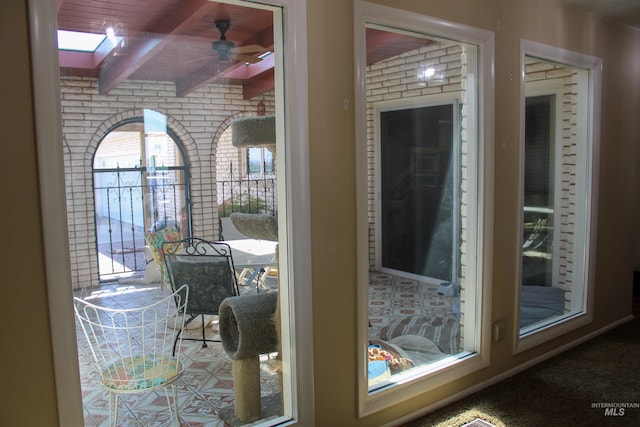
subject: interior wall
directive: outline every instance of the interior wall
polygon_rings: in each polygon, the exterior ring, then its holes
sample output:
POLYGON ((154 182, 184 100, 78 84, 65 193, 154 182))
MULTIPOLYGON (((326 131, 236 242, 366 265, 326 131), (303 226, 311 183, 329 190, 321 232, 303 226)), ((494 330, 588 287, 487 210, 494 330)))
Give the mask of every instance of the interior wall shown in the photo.
POLYGON ((341 1, 309 0, 309 55, 312 231, 315 344, 316 356, 331 348, 345 356, 337 364, 334 357, 315 357, 316 409, 318 425, 337 425, 341 422, 356 426, 380 425, 427 406, 518 366, 561 346, 606 326, 630 314, 631 273, 633 268, 633 230, 634 158, 634 143, 640 135, 632 117, 639 98, 637 85, 628 86, 629 80, 640 71, 629 57, 637 48, 640 36, 637 32, 564 7, 552 0, 531 2, 526 0, 447 1, 378 0, 374 2, 495 32, 495 181, 492 319, 506 321, 508 338, 491 345, 491 367, 386 410, 361 419, 357 418, 356 348, 355 289, 355 229, 353 152, 354 144, 353 109, 344 107, 346 100, 352 100, 353 89, 352 13, 350 4, 341 1), (598 211, 594 321, 588 326, 514 356, 514 348, 519 235, 520 117, 520 42, 522 38, 603 58, 605 70, 603 76, 602 123, 598 211))
POLYGON ((0 358, 6 388, 0 403, 1 423, 5 426, 57 426, 57 413, 48 305, 44 266, 36 152, 30 72, 27 1, 9 1, 0 4, 0 35, 3 40, 11 40, 11 48, 5 49, 0 67, 0 91, 4 100, 0 104, 0 126, 2 130, 2 152, 4 163, 0 173, 0 193, 2 201, 0 220, 4 227, 0 256, 3 275, 0 285, 5 303, 0 313, 0 321, 3 326, 2 347, 0 358))

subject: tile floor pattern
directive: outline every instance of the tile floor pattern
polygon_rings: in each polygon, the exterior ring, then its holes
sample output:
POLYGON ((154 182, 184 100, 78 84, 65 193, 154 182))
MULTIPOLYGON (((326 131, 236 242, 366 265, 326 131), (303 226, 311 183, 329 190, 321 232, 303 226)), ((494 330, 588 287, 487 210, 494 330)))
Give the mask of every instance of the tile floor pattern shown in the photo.
MULTIPOLYGON (((183 341, 183 353, 185 372, 179 382, 179 413, 184 427, 222 427, 225 423, 217 417, 220 409, 234 403, 231 361, 224 351, 220 343, 209 343, 205 349, 197 341, 183 341)), ((429 314, 447 316, 452 314, 452 298, 439 295, 435 285, 381 273, 371 273, 369 291, 370 337, 377 338, 380 327, 397 318, 419 314, 429 314)), ((109 424, 109 404, 107 392, 100 387, 97 373, 92 365, 88 348, 79 328, 78 345, 85 427, 101 427, 109 424)), ((118 426, 170 426, 170 415, 163 391, 159 390, 152 393, 121 395, 118 418, 118 426)), ((149 304, 169 292, 159 285, 131 285, 109 284, 98 288, 79 291, 76 296, 90 299, 94 304, 126 308, 149 304)), ((279 392, 276 374, 272 374, 270 360, 265 357, 261 363, 261 392, 263 396, 279 392)), ((255 292, 255 287, 245 287, 240 293, 255 292)), ((212 328, 207 328, 207 337, 216 335, 212 328)), ((201 330, 187 332, 197 337, 201 330)))
POLYGON ((369 288, 369 319, 370 323, 369 334, 371 338, 379 338, 379 331, 381 327, 392 321, 406 316, 421 315, 431 315, 446 318, 453 316, 453 308, 454 298, 440 295, 436 292, 438 285, 400 277, 373 271, 370 275, 369 288))
MULTIPOLYGON (((183 427, 213 427, 224 426, 224 422, 217 417, 220 409, 234 403, 232 369, 231 360, 224 351, 220 343, 207 343, 207 348, 202 348, 202 343, 195 341, 182 341, 182 352, 185 371, 178 383, 179 414, 181 418, 183 427)), ((90 427, 106 426, 109 422, 109 404, 108 393, 99 385, 99 376, 91 362, 90 350, 78 325, 78 352, 81 380, 85 426, 90 427)), ((164 392, 160 389, 149 393, 124 394, 120 396, 118 419, 117 426, 171 426, 170 414, 164 392)), ((125 308, 146 305, 169 293, 159 285, 130 285, 108 284, 99 288, 80 291, 77 295, 99 305, 125 308)), ((271 370, 271 361, 265 355, 261 362, 261 395, 271 395, 279 392, 277 377, 271 370)), ((201 329, 187 331, 188 336, 200 337, 201 329)), ((212 328, 207 327, 207 339, 217 335, 212 328)), ((242 292, 256 291, 254 287, 242 292)))

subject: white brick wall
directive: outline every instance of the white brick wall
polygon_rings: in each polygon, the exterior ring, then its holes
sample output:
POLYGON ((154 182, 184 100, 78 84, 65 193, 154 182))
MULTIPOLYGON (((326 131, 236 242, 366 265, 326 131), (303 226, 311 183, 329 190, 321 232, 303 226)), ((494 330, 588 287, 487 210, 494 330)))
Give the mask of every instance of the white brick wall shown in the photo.
MULTIPOLYGON (((369 261, 370 271, 375 269, 376 248, 375 241, 375 219, 376 213, 375 176, 374 106, 379 102, 397 99, 407 99, 429 95, 448 93, 455 95, 459 99, 464 100, 464 95, 462 74, 463 70, 463 60, 466 61, 462 46, 457 44, 443 43, 434 43, 429 46, 414 50, 368 66, 367 75, 367 145, 369 166, 368 171, 368 219, 370 224, 369 261), (418 69, 421 65, 431 66, 443 72, 444 83, 422 85, 417 79, 418 69)), ((461 183, 464 197, 466 180, 461 183)), ((462 127, 466 128, 466 121, 463 117, 462 127)), ((466 141, 462 141, 463 147, 467 146, 466 141)))
MULTIPOLYGON (((459 99, 463 106, 461 121, 461 134, 459 142, 461 146, 461 168, 460 187, 461 231, 462 241, 459 247, 462 277, 459 278, 462 285, 461 302, 461 315, 460 324, 464 324, 466 289, 466 237, 468 231, 467 216, 469 185, 467 169, 468 156, 467 111, 464 107, 467 103, 476 101, 467 99, 466 83, 467 65, 465 48, 461 45, 457 44, 435 42, 430 45, 372 65, 368 67, 367 78, 367 139, 368 177, 369 265, 371 271, 375 270, 376 251, 375 232, 376 208, 376 190, 374 109, 377 103, 390 100, 415 98, 430 95, 450 94, 454 98, 459 99), (441 71, 444 81, 435 84, 429 83, 425 85, 420 83, 417 78, 419 66, 429 66, 441 71)), ((464 328, 460 328, 461 339, 464 343, 464 328)))
POLYGON ((274 95, 270 93, 248 100, 242 100, 242 87, 236 86, 210 85, 197 90, 185 97, 176 97, 173 83, 157 82, 125 81, 107 95, 99 95, 97 88, 97 80, 92 78, 74 78, 64 77, 60 80, 65 170, 71 264, 73 288, 97 286, 98 270, 95 229, 95 217, 92 187, 92 159, 101 139, 116 125, 126 119, 142 117, 143 109, 153 109, 166 115, 168 127, 174 132, 183 144, 190 167, 193 206, 192 211, 193 235, 214 240, 218 229, 215 181, 216 171, 216 149, 218 140, 233 118, 254 115, 259 101, 264 101, 268 113, 274 110, 274 95))

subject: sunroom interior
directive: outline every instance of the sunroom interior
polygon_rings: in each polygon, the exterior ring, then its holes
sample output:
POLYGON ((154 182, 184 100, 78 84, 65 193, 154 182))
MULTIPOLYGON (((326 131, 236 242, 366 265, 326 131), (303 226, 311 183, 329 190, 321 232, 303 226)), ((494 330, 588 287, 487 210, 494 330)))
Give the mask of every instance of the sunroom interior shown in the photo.
MULTIPOLYGON (((74 378, 75 341, 65 340, 73 316, 65 302, 72 293, 86 298, 147 303, 163 285, 144 282, 146 235, 170 224, 185 233, 213 240, 226 240, 227 209, 237 201, 223 192, 221 181, 261 181, 257 204, 260 212, 283 218, 282 191, 262 190, 263 182, 273 178, 277 187, 288 160, 302 161, 305 156, 285 160, 286 150, 234 145, 232 127, 235 120, 265 116, 286 117, 278 85, 278 23, 265 3, 278 4, 296 12, 303 28, 283 35, 301 37, 286 52, 305 50, 302 69, 309 92, 287 93, 303 100, 309 134, 287 134, 286 144, 302 144, 308 149, 308 193, 296 193, 311 206, 308 228, 309 263, 300 263, 310 279, 301 283, 291 307, 302 297, 304 317, 296 336, 298 350, 307 349, 304 368, 291 373, 304 386, 286 411, 305 425, 392 425, 413 419, 629 320, 631 275, 637 256, 636 197, 638 63, 634 54, 640 40, 630 12, 611 20, 599 16, 603 10, 582 11, 591 2, 578 0, 540 2, 488 0, 472 5, 464 0, 416 2, 369 1, 454 26, 463 25, 491 32, 496 54, 490 66, 496 106, 488 111, 495 133, 486 141, 491 172, 482 251, 478 254, 490 292, 482 295, 483 322, 477 325, 487 358, 484 367, 406 394, 401 380, 393 385, 401 398, 367 413, 358 400, 375 396, 377 384, 367 384, 361 363, 366 350, 359 339, 362 328, 375 339, 419 331, 420 325, 406 321, 426 316, 444 318, 453 339, 445 343, 427 335, 436 354, 456 354, 465 335, 458 311, 478 302, 465 296, 464 278, 455 265, 444 265, 445 275, 408 273, 406 267, 382 269, 385 258, 380 241, 385 238, 376 192, 380 183, 375 120, 398 110, 373 105, 368 163, 361 171, 369 175, 365 215, 354 206, 361 189, 354 174, 354 128, 362 117, 354 115, 354 65, 354 2, 315 0, 239 1, 163 0, 150 3, 124 0, 101 2, 25 0, 7 4, 5 38, 14 40, 2 73, 10 103, 3 115, 7 137, 26 144, 8 144, 10 173, 3 196, 13 209, 3 209, 9 240, 17 247, 6 260, 17 267, 7 273, 19 300, 29 300, 33 309, 28 317, 17 304, 5 310, 6 324, 19 317, 26 328, 8 328, 9 340, 18 344, 5 353, 15 368, 7 377, 15 384, 8 424, 75 425, 82 414, 74 378), (521 132, 527 106, 539 116, 547 113, 554 97, 525 94, 523 69, 541 59, 533 54, 520 64, 525 39, 603 59, 601 151, 595 158, 594 188, 599 192, 592 220, 599 239, 591 254, 590 319, 574 328, 545 324, 559 333, 518 348, 530 330, 520 327, 521 289, 538 285, 555 289, 556 261, 562 258, 552 232, 560 229, 549 214, 556 206, 550 180, 521 188, 527 178, 521 132), (58 52, 64 190, 58 194, 48 184, 55 181, 55 156, 42 157, 57 139, 53 132, 42 132, 41 99, 56 97, 39 86, 43 71, 39 14, 44 3, 57 18, 58 29, 99 34, 102 47, 90 52, 66 48, 58 52), (100 194, 107 173, 122 177, 126 191, 140 188, 141 208, 130 207, 136 196, 100 194), (367 269, 366 309, 369 326, 356 314, 362 301, 357 257, 363 255, 367 269), (56 280, 57 256, 68 251, 70 280, 56 280), (353 235, 360 222, 366 223, 366 244, 353 235), (34 385, 41 391, 36 412, 31 398, 34 385), (56 203, 58 196, 67 215, 60 221, 56 203), (339 363, 326 352, 340 348, 339 363), (145 129, 147 121, 163 131, 145 129), (33 373, 32 381, 24 382, 26 371, 33 373), (14 191, 17 178, 25 191, 14 191)), ((188 424, 217 424, 221 409, 233 403, 232 374, 223 354, 204 353, 196 342, 190 356, 191 376, 184 379, 181 414, 188 424)), ((446 145, 419 152, 412 167, 417 183, 431 189, 439 178, 446 145)), ((372 69, 428 48, 399 49, 392 42, 369 51, 372 69)), ((162 412, 164 403, 130 400, 121 416, 136 424, 162 412)), ((106 423, 106 401, 93 388, 86 394, 93 406, 84 408, 87 426, 106 423)), ((262 358, 263 392, 276 394, 283 391, 273 375, 272 355, 262 358)), ((570 316, 576 298, 571 283, 564 283, 558 311, 570 316)), ((411 73, 417 87, 419 76, 435 78, 421 88, 442 88, 442 77, 427 67, 411 73)), ((263 280, 274 287, 287 273, 281 264, 263 280)), ((461 221, 448 238, 450 255, 459 249, 461 221)), ((401 39, 407 34, 398 22, 382 31, 401 39)), ((553 158, 551 145, 541 144, 544 155, 532 159, 553 158)), ((434 218, 432 231, 447 224, 434 218)), ((426 266, 442 266, 434 256, 426 266)), ((435 113, 433 102, 420 105, 435 113)), ((247 294, 266 288, 246 287, 247 294)), ((446 105, 461 106, 460 97, 446 105)), ((450 131, 441 117, 443 135, 450 131)), ((213 323, 206 333, 216 334, 213 323)))

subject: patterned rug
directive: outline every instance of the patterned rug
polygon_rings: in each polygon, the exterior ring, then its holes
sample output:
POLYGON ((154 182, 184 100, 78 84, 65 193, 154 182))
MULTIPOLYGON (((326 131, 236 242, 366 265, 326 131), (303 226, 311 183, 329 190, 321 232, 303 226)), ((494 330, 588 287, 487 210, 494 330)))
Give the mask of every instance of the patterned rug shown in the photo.
POLYGON ((407 317, 419 315, 429 317, 454 318, 453 310, 454 298, 437 294, 438 285, 378 272, 371 272, 369 278, 369 317, 370 325, 369 332, 370 338, 380 339, 380 329, 384 326, 407 317))

